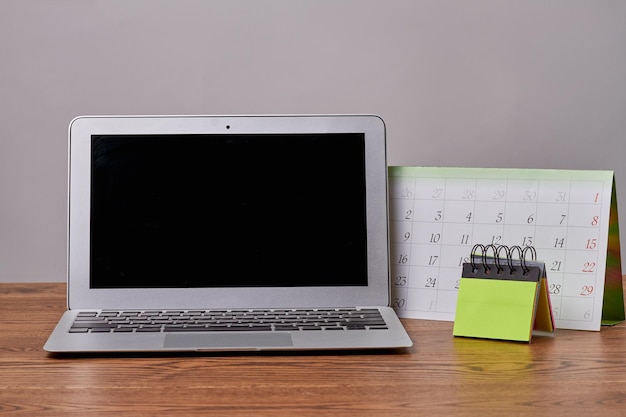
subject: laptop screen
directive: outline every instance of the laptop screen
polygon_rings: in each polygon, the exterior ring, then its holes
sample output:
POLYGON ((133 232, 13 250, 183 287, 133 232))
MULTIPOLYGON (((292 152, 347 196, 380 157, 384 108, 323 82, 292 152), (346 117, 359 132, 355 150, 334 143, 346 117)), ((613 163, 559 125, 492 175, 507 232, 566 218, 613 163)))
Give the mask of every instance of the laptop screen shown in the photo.
POLYGON ((365 177, 366 173, 364 135, 360 133, 232 134, 91 135, 90 288, 277 287, 320 286, 363 286, 368 284, 365 177))

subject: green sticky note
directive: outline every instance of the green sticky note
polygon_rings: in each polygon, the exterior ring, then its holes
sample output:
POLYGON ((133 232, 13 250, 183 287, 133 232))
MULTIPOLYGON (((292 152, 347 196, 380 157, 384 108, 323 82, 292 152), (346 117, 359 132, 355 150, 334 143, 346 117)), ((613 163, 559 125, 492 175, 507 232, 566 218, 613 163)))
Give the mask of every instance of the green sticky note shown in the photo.
POLYGON ((467 278, 463 277, 460 282, 454 326, 453 336, 460 336, 521 341, 530 341, 533 327, 538 285, 538 281, 522 281, 507 279, 497 279, 467 278))

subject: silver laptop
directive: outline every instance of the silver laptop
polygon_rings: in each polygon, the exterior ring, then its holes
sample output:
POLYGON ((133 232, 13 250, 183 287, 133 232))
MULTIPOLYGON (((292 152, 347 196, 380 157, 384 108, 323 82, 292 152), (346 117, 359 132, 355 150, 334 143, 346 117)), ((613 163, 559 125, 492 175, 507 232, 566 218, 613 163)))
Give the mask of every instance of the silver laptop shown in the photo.
POLYGON ((388 264, 387 180, 384 122, 378 117, 366 115, 293 116, 83 116, 71 121, 69 134, 68 308, 43 348, 50 352, 299 350, 395 348, 413 345, 390 304, 388 264))

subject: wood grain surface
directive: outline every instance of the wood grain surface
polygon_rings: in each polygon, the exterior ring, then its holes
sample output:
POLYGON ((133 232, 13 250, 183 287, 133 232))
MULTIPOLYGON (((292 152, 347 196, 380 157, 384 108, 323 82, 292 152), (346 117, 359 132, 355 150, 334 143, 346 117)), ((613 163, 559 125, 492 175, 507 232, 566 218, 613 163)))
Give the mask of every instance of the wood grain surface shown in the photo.
POLYGON ((531 344, 452 337, 452 323, 411 319, 402 320, 415 343, 413 349, 390 352, 351 352, 155 355, 52 356, 41 349, 65 307, 65 284, 32 284, 0 284, 0 415, 21 416, 206 416, 454 416, 626 416, 626 326, 605 327, 599 332, 557 330, 554 337, 535 337, 531 344))

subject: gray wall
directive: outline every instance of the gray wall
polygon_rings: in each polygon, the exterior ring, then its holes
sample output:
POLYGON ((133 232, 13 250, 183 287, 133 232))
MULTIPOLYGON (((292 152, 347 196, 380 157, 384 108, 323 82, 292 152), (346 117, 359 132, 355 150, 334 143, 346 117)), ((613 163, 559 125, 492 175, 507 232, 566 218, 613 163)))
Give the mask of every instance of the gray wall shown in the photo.
POLYGON ((175 0, 1 0, 0 13, 0 282, 65 280, 67 124, 76 114, 359 113, 377 113, 387 121, 389 165, 472 166, 616 170, 622 217, 626 219, 626 172, 623 166, 626 149, 626 2, 619 0, 402 0, 175 0))

